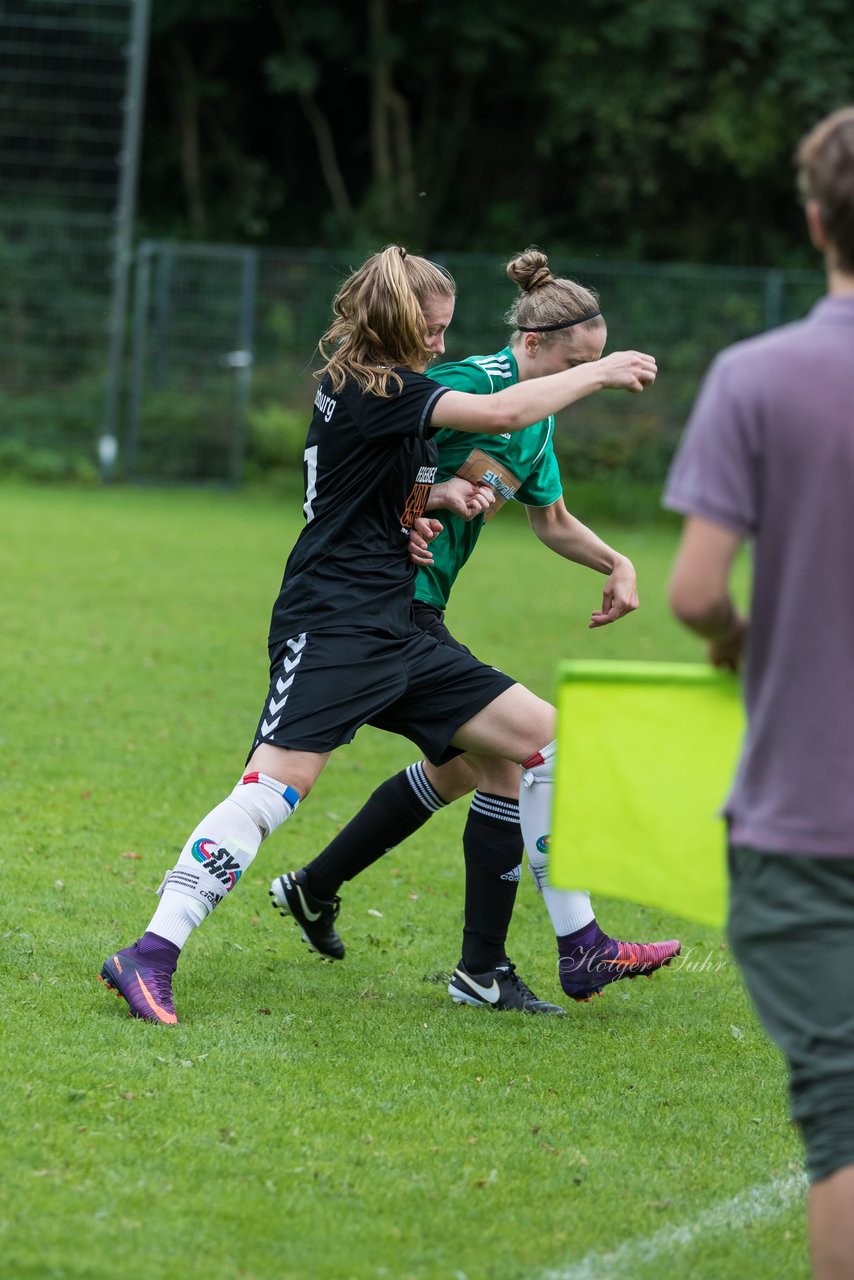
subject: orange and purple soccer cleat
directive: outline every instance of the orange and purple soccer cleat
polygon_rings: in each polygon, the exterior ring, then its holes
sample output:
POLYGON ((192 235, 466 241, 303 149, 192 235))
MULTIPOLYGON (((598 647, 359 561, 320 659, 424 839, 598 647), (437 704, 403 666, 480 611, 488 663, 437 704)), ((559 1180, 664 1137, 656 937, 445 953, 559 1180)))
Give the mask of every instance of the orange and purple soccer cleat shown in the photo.
POLYGON ((141 942, 131 946, 111 955, 105 962, 98 976, 104 984, 127 1002, 131 1016, 161 1024, 176 1024, 178 1020, 173 1004, 172 981, 175 963, 171 956, 141 955, 141 942))
POLYGON ((669 940, 651 943, 627 942, 611 938, 597 929, 595 940, 580 942, 568 945, 564 939, 559 939, 560 956, 558 966, 561 985, 565 994, 577 1002, 587 1002, 595 995, 600 995, 605 986, 617 980, 642 976, 651 977, 655 971, 670 964, 682 949, 679 940, 669 940))

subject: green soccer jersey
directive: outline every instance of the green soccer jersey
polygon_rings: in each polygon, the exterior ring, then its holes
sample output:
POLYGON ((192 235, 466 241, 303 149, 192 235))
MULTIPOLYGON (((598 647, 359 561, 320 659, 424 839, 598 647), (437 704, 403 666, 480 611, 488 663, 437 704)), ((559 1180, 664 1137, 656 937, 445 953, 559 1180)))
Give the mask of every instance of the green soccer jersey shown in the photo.
MULTIPOLYGON (((512 434, 483 435, 444 429, 436 435, 439 463, 436 480, 442 481, 458 473, 475 450, 480 450, 510 472, 519 485, 512 496, 528 506, 549 506, 562 495, 562 487, 559 469, 553 446, 554 418, 549 418, 512 434)), ((483 514, 469 521, 444 510, 440 515, 444 530, 429 546, 435 563, 418 571, 415 593, 417 599, 444 609, 457 576, 473 551, 484 524, 483 514)), ((492 394, 518 382, 518 368, 512 350, 508 347, 492 356, 473 356, 459 362, 439 365, 429 371, 428 376, 449 388, 467 393, 492 394)))

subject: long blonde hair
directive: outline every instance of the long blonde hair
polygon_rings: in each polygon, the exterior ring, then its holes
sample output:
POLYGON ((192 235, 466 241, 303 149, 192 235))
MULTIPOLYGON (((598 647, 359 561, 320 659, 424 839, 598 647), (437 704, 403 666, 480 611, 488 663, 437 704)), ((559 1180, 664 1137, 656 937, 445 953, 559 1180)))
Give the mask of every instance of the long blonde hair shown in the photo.
POLYGON ((339 391, 350 377, 366 392, 383 397, 391 396, 393 385, 400 389, 402 382, 392 366, 420 369, 428 364, 433 354, 427 345, 428 333, 422 309, 428 298, 436 296, 455 298, 456 287, 452 277, 441 267, 423 258, 409 255, 402 246, 390 245, 370 257, 345 281, 333 300, 333 321, 317 345, 325 363, 316 376, 330 375, 333 392, 339 391))

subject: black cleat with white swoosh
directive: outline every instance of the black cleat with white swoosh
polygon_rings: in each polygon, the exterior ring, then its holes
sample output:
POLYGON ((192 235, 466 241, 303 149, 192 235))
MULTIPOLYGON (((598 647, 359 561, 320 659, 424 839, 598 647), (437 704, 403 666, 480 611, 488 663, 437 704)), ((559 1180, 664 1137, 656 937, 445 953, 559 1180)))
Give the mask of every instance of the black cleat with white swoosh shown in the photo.
POLYGON ((565 1012, 563 1007, 538 999, 528 986, 518 975, 513 964, 509 961, 488 972, 474 974, 469 972, 461 961, 455 969, 447 990, 455 1002, 500 1010, 514 1010, 528 1013, 564 1016, 565 1012))
POLYGON ((301 928, 304 941, 314 950, 324 957, 335 960, 343 959, 345 952, 344 945, 334 926, 340 907, 340 898, 336 896, 331 900, 317 899, 307 888, 307 878, 305 869, 287 873, 273 880, 269 891, 274 906, 282 916, 291 915, 301 928))

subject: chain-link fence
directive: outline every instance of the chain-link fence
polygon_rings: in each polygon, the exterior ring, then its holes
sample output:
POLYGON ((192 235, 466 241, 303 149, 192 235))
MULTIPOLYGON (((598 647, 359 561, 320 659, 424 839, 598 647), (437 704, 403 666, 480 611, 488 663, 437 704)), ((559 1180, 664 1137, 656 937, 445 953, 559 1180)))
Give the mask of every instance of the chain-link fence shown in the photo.
MULTIPOLYGON (((238 481, 248 467, 254 475, 299 464, 313 391, 311 381, 316 341, 328 323, 333 292, 363 255, 312 251, 259 250, 173 243, 143 244, 137 256, 132 360, 124 455, 126 474, 134 478, 238 481)), ((657 386, 640 398, 610 393, 592 397, 562 416, 557 443, 570 474, 601 478, 615 473, 643 481, 660 481, 704 370, 721 346, 802 315, 824 289, 821 273, 554 260, 551 268, 598 290, 609 328, 608 349, 637 348, 656 355, 660 371, 657 386)), ((455 318, 447 336, 448 358, 498 350, 508 334, 502 318, 516 295, 499 258, 448 253, 432 255, 453 273, 460 289, 455 318)))
MULTIPOLYGON (((114 431, 119 437, 119 475, 133 479, 236 482, 245 475, 269 475, 300 462, 312 390, 316 340, 328 324, 331 295, 364 255, 355 252, 295 251, 182 243, 145 243, 137 250, 131 311, 133 341, 126 365, 122 360, 136 131, 141 114, 143 55, 149 0, 3 0, 0 15, 0 318, 0 469, 38 477, 95 475, 99 441, 101 470, 108 470, 114 431)), ((559 426, 559 447, 571 475, 659 480, 709 359, 719 347, 802 314, 822 290, 821 273, 658 266, 553 259, 552 268, 598 289, 609 326, 609 349, 633 346, 656 354, 661 372, 656 387, 641 397, 597 395, 565 414, 559 426)), ((459 281, 459 301, 448 339, 449 357, 494 351, 506 340, 502 317, 515 296, 498 257, 434 252, 459 281)))
POLYGON ((92 470, 96 439, 103 424, 111 322, 115 319, 117 212, 121 206, 121 175, 126 162, 127 72, 135 20, 142 0, 5 0, 0 9, 0 319, 0 466, 50 474, 65 470, 65 459, 76 459, 92 470))

